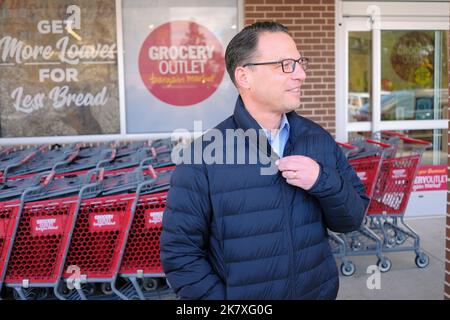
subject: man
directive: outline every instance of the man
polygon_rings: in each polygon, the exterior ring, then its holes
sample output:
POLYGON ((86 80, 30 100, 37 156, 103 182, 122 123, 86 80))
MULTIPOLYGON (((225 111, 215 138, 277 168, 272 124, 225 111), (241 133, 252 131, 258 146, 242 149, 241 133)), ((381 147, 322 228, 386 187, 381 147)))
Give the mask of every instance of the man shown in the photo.
MULTIPOLYGON (((273 174, 262 174, 263 164, 209 164, 204 161, 192 164, 184 163, 179 165, 173 174, 165 212, 163 216, 163 230, 161 236, 161 258, 168 281, 179 296, 185 299, 335 299, 338 289, 338 270, 328 243, 327 228, 337 232, 348 232, 360 228, 368 201, 362 184, 329 133, 313 122, 296 114, 300 101, 300 88, 306 77, 305 70, 308 60, 301 56, 286 27, 275 22, 259 22, 245 28, 230 41, 225 54, 227 70, 240 95, 236 103, 234 114, 215 128, 225 135, 226 130, 232 129, 237 131, 264 130, 266 141, 251 139, 235 146, 228 141, 220 152, 227 153, 243 148, 250 154, 262 150, 263 155, 275 160, 279 169, 273 174), (267 140, 271 146, 263 148, 267 140)), ((204 153, 206 142, 202 141, 200 151, 204 153)), ((194 154, 200 152, 192 146, 190 150, 194 154)))

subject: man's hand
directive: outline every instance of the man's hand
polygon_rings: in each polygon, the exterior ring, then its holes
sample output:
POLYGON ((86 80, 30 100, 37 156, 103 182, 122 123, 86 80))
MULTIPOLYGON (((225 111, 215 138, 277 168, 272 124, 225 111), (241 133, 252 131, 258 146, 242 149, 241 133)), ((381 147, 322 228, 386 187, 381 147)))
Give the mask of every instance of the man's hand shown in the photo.
POLYGON ((297 155, 298 156, 290 156, 284 157, 276 161, 275 165, 276 164, 281 172, 283 177, 286 178, 287 183, 301 188, 305 190, 309 190, 314 184, 317 181, 320 170, 320 166, 316 161, 311 158, 297 155))

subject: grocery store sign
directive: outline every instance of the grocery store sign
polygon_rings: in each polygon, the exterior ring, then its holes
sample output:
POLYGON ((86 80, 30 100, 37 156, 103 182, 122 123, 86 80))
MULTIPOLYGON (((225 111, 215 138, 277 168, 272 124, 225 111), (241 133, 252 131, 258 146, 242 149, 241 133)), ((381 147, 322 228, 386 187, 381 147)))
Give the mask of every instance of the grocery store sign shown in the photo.
POLYGON ((419 167, 418 167, 413 187, 413 192, 432 191, 438 191, 447 190, 447 165, 424 165, 419 167))
POLYGON ((31 230, 33 236, 48 235, 61 234, 63 231, 63 226, 64 224, 63 217, 59 216, 52 217, 31 217, 31 230))
POLYGON ((162 223, 163 213, 162 211, 157 211, 159 212, 147 212, 145 215, 145 222, 146 228, 152 228, 161 224, 162 223))
POLYGON ((143 82, 152 95, 165 103, 176 106, 190 106, 201 102, 213 94, 223 79, 225 67, 223 50, 221 44, 214 34, 205 27, 192 21, 175 21, 163 24, 151 32, 142 44, 139 55, 139 70, 143 82))
POLYGON ((82 64, 115 64, 117 48, 115 43, 110 44, 106 43, 84 44, 70 43, 73 38, 81 43, 82 37, 77 33, 81 28, 81 9, 75 5, 69 5, 66 12, 69 17, 65 20, 42 20, 37 23, 36 30, 40 35, 63 34, 54 45, 31 45, 15 37, 7 35, 0 38, 0 67, 5 66, 24 65, 37 68, 36 76, 40 83, 52 83, 57 84, 47 92, 28 94, 22 85, 11 91, 10 96, 13 100, 13 106, 17 111, 28 114, 43 108, 47 105, 48 99, 55 110, 73 105, 79 107, 102 106, 108 102, 108 91, 106 86, 95 92, 71 92, 68 85, 59 85, 63 83, 76 83, 80 81, 78 66, 82 64))
POLYGON ((120 228, 120 218, 118 215, 110 214, 92 214, 94 215, 90 215, 90 230, 91 232, 100 231, 106 231, 119 230, 120 228))

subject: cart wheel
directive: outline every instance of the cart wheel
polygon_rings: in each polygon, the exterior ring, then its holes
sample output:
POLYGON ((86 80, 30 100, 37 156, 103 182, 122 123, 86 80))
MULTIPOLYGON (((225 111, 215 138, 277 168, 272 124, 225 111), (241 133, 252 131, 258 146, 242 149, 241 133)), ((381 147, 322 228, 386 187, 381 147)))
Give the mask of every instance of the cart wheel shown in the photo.
POLYGON ((359 251, 362 247, 362 243, 359 241, 352 241, 350 246, 352 251, 359 251))
POLYGON ((388 248, 392 248, 396 246, 396 238, 395 236, 393 237, 389 237, 386 239, 385 240, 385 246, 388 248))
POLYGON ((36 295, 36 299, 39 300, 44 300, 48 298, 50 293, 50 292, 49 288, 39 288, 37 291, 36 295))
POLYGON ((341 266, 341 273, 345 276, 351 276, 355 273, 356 269, 354 264, 351 262, 346 263, 348 264, 342 263, 341 266))
POLYGON ((83 293, 87 296, 93 295, 95 291, 95 289, 94 284, 90 283, 85 283, 87 284, 83 284, 81 288, 82 288, 83 293))
POLYGON ((73 293, 74 289, 70 289, 66 286, 63 286, 60 291, 59 293, 65 298, 67 298, 73 293))
POLYGON ((398 232, 395 238, 395 240, 397 245, 401 245, 406 241, 407 237, 404 233, 398 232))
POLYGON ((110 283, 102 283, 101 286, 101 292, 105 295, 112 295, 113 293, 113 291, 110 283))
POLYGON ((13 296, 14 300, 21 300, 21 298, 16 290, 11 291, 13 292, 13 296))
POLYGON ((380 272, 384 272, 383 273, 387 272, 391 269, 392 263, 388 258, 384 258, 383 260, 378 260, 377 265, 379 268, 380 272))
MULTIPOLYGON (((38 296, 38 288, 32 288, 30 289, 25 289, 24 291, 25 297, 26 295, 26 300, 36 300, 38 296)), ((13 290, 13 296, 15 300, 22 300, 22 299, 19 294, 16 290, 13 290)))
POLYGON ((416 256, 415 260, 416 266, 420 268, 424 268, 428 266, 429 262, 429 258, 426 254, 422 253, 421 254, 416 256))
POLYGON ((159 282, 157 278, 145 278, 143 282, 143 289, 148 292, 149 291, 153 291, 159 288, 159 282))

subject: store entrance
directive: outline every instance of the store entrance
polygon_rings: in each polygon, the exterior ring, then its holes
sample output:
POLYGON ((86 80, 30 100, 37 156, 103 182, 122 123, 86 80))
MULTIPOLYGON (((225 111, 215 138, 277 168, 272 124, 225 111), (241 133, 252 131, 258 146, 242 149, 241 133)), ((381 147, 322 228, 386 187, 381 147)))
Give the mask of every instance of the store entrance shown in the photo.
MULTIPOLYGON (((372 133, 382 130, 391 130, 406 134, 410 137, 425 140, 433 146, 424 152, 422 164, 431 166, 431 179, 435 179, 432 175, 434 170, 446 171, 448 136, 448 39, 449 3, 400 2, 394 3, 366 2, 341 2, 340 20, 338 21, 337 74, 337 139, 343 141, 358 137, 370 137, 372 133)), ((445 213, 445 190, 438 190, 438 184, 435 191, 421 194, 419 199, 429 198, 426 202, 421 200, 411 207, 414 212, 429 211, 429 200, 440 205, 432 211, 445 213)))

